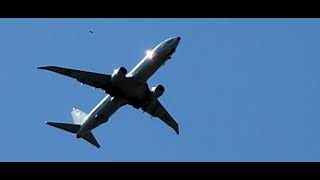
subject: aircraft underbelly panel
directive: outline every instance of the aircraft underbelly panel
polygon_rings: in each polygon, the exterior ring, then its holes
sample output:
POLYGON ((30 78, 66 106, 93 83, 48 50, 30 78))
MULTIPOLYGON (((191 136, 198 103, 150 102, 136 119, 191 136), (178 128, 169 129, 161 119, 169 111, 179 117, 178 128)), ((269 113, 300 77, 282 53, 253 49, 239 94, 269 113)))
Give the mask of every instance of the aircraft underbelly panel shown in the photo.
POLYGON ((126 103, 125 99, 119 98, 114 98, 108 95, 96 106, 96 107, 90 114, 88 120, 83 124, 86 128, 85 127, 86 131, 90 130, 98 126, 103 123, 107 122, 111 115, 116 111, 122 106, 126 104, 126 103))

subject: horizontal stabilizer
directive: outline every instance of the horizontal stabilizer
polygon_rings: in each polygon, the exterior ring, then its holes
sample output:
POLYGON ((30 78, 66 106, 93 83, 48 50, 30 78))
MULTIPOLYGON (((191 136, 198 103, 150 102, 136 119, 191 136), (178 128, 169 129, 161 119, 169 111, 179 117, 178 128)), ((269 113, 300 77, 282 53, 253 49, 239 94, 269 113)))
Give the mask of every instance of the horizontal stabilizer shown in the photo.
POLYGON ((50 126, 58 128, 72 133, 76 134, 80 128, 81 126, 76 124, 62 123, 50 122, 46 122, 46 124, 50 125, 50 126))
POLYGON ((81 136, 81 137, 93 145, 98 148, 100 148, 100 146, 98 142, 90 130, 89 132, 84 135, 81 136))
MULTIPOLYGON (((78 134, 77 133, 82 125, 75 124, 63 123, 49 122, 47 122, 45 123, 53 127, 54 127, 70 132, 74 134, 78 134)), ((98 148, 100 148, 100 146, 96 139, 92 133, 91 131, 90 131, 86 133, 81 135, 80 137, 82 138, 93 145, 98 148)))

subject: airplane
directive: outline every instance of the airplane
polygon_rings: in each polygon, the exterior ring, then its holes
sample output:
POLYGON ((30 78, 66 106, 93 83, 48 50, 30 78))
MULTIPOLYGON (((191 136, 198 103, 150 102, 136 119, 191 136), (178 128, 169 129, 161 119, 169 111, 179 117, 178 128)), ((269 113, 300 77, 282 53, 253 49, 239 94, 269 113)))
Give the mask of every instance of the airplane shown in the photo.
POLYGON ((152 49, 147 51, 143 59, 128 73, 126 67, 120 67, 114 70, 112 74, 105 74, 54 66, 47 66, 39 67, 36 69, 46 70, 73 78, 82 83, 102 90, 107 94, 88 114, 77 108, 73 108, 71 112, 73 123, 51 122, 46 121, 45 123, 50 126, 64 130, 71 133, 75 134, 76 138, 82 138, 96 147, 100 149, 100 145, 92 133, 93 129, 108 121, 111 116, 122 106, 129 105, 137 109, 141 109, 151 115, 151 117, 157 117, 175 131, 178 136, 179 134, 179 128, 178 124, 160 102, 159 99, 163 94, 165 90, 164 85, 158 84, 150 89, 147 81, 155 72, 169 60, 176 51, 178 44, 180 43, 181 37, 172 37, 161 42, 152 49))

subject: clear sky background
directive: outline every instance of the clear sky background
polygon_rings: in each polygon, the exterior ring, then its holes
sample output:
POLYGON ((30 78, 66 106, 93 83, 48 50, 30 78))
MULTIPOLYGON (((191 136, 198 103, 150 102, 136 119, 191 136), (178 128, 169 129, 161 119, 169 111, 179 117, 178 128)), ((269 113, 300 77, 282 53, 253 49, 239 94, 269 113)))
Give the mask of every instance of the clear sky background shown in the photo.
POLYGON ((0 71, 1 93, 0 97, 1 117, 0 135, 1 139, 0 161, 169 161, 320 161, 320 70, 320 19, 315 19, 0 19, 0 71), (45 125, 44 121, 72 122, 71 111, 73 107, 78 107, 85 112, 89 112, 105 95, 102 91, 85 86, 70 78, 46 71, 37 70, 37 66, 55 65, 110 74, 116 68, 123 66, 130 70, 143 58, 146 49, 152 48, 164 39, 178 35, 182 37, 180 44, 172 59, 149 80, 150 86, 161 84, 165 86, 167 92, 159 99, 162 103, 180 124, 180 135, 176 135, 173 130, 159 120, 129 106, 123 107, 112 116, 109 121, 93 131, 102 147, 98 149, 83 140, 76 139, 74 135, 45 125), (95 31, 92 35, 89 30, 95 31))

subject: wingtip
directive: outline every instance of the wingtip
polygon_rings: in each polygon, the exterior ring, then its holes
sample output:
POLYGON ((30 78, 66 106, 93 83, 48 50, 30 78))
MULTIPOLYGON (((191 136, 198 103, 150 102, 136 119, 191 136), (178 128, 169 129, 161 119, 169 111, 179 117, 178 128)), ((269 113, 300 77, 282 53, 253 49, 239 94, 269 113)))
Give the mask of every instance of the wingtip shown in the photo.
POLYGON ((40 67, 37 67, 37 69, 41 69, 40 70, 48 68, 46 67, 48 66, 44 66, 40 67))
POLYGON ((37 67, 37 69, 44 70, 53 70, 51 69, 55 68, 55 66, 40 66, 42 67, 37 67))
POLYGON ((45 121, 45 124, 50 126, 55 127, 55 125, 58 123, 47 121, 45 121))
POLYGON ((179 127, 174 128, 175 131, 178 136, 179 134, 179 127))
POLYGON ((99 143, 98 142, 96 143, 92 143, 92 145, 99 149, 101 147, 99 143))
POLYGON ((45 124, 50 126, 54 126, 54 123, 53 122, 45 121, 45 124))

